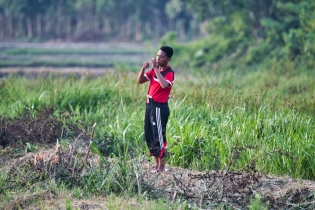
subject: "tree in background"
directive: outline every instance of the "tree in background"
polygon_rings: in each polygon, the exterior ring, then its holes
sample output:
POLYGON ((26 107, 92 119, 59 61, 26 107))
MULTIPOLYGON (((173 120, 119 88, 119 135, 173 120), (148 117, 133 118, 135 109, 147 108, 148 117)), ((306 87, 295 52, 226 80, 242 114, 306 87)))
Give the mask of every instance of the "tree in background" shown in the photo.
POLYGON ((2 16, 7 24, 3 24, 4 26, 7 25, 8 31, 8 37, 23 36, 24 34, 24 30, 23 25, 26 21, 27 38, 32 38, 34 35, 34 33, 41 34, 42 27, 40 19, 50 5, 50 0, 14 0, 12 1, 1 1, 0 5, 3 9, 1 10, 5 11, 2 16), (36 25, 36 28, 33 26, 36 25))
POLYGON ((199 22, 192 11, 188 9, 187 5, 179 0, 171 0, 166 3, 165 10, 165 12, 168 17, 169 21, 169 27, 171 31, 178 31, 179 39, 182 43, 186 40, 187 34, 192 34, 186 31, 186 30, 190 30, 193 34, 193 31, 199 31, 199 22))
POLYGON ((163 0, 152 0, 148 1, 142 0, 135 1, 131 0, 120 1, 110 0, 12 0, 8 1, 4 0, 0 0, 0 40, 12 40, 16 39, 25 40, 42 40, 57 39, 73 41, 108 41, 112 40, 119 41, 138 41, 153 40, 157 41, 162 35, 172 30, 178 30, 182 32, 179 35, 181 40, 185 41, 187 37, 197 37, 199 34, 195 27, 195 31, 188 36, 189 30, 193 16, 188 11, 187 7, 182 6, 183 10, 179 11, 174 7, 166 11, 166 5, 175 1, 163 0))
MULTIPOLYGON (((212 66, 223 60, 225 64, 229 61, 239 64, 250 65, 260 63, 267 59, 274 59, 278 60, 285 59, 313 58, 315 54, 314 48, 315 24, 315 2, 311 0, 259 0, 255 1, 251 0, 224 0, 220 1, 210 0, 179 0, 193 10, 198 17, 200 21, 204 22, 204 28, 207 33, 207 37, 182 48, 194 56, 194 60, 190 64, 191 67, 212 66)), ((186 63, 182 59, 179 63, 186 63)))
MULTIPOLYGON (((311 0, 212 0, 152 0, 148 1, 142 0, 135 1, 129 0, 121 1, 109 0, 0 0, 0 40, 13 40, 44 41, 52 39, 57 39, 71 41, 129 41, 134 42, 159 41, 172 44, 180 58, 177 65, 183 65, 187 67, 213 67, 220 63, 245 66, 260 63, 272 59, 313 59, 315 52, 315 2, 311 0), (185 45, 178 44, 191 41, 185 45)), ((175 56, 172 61, 177 61, 175 56)))

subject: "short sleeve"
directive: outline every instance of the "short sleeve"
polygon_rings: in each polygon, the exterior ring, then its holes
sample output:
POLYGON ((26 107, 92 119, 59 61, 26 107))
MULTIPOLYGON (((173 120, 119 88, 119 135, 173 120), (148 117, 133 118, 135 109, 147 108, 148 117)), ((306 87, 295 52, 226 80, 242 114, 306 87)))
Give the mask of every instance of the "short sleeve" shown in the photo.
POLYGON ((165 75, 164 79, 169 82, 172 87, 174 80, 174 73, 171 71, 169 72, 165 75))
POLYGON ((154 73, 154 69, 153 69, 149 70, 149 71, 145 73, 145 77, 149 80, 151 80, 152 76, 153 78, 154 73))

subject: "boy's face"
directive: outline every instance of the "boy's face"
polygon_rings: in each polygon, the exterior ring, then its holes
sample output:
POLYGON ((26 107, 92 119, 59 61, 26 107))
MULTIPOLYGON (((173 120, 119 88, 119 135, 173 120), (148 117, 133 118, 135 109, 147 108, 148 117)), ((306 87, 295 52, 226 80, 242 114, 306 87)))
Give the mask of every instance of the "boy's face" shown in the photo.
POLYGON ((172 59, 167 57, 165 52, 161 50, 159 50, 156 57, 157 64, 158 66, 162 66, 162 67, 167 65, 170 60, 172 59))

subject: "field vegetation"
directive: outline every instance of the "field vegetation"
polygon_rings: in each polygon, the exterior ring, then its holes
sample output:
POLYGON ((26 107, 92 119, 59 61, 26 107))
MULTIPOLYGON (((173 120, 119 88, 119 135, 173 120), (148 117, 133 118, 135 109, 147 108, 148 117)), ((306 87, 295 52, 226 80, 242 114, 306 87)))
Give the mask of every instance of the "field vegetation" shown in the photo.
MULTIPOLYGON (((293 71, 285 75, 267 70, 258 71, 249 73, 227 72, 222 73, 216 72, 200 77, 189 74, 178 74, 170 102, 172 113, 168 127, 168 138, 170 142, 171 165, 200 170, 209 170, 217 168, 223 168, 230 164, 230 156, 237 147, 247 148, 239 161, 233 164, 234 169, 238 169, 255 157, 257 170, 278 175, 286 174, 298 178, 312 179, 314 167, 311 162, 313 158, 312 146, 314 123, 313 115, 315 102, 313 76, 307 72, 293 71), (272 151, 281 151, 282 153, 272 151)), ((52 106, 56 117, 89 126, 96 122, 98 126, 95 135, 95 140, 101 142, 104 135, 109 137, 114 145, 110 152, 118 156, 129 147, 128 153, 135 155, 140 154, 145 150, 143 139, 143 131, 144 97, 146 93, 146 86, 140 86, 135 83, 136 73, 114 71, 105 73, 101 78, 91 75, 79 77, 75 75, 69 75, 65 77, 57 77, 41 75, 37 78, 27 78, 12 74, 8 77, 1 80, 1 116, 15 117, 21 115, 27 109, 34 117, 43 107, 52 106)), ((60 140, 68 137, 60 135, 60 140)))
POLYGON ((131 68, 128 70, 135 70, 135 66, 141 65, 140 61, 144 60, 146 56, 152 52, 152 46, 141 44, 127 44, 121 43, 106 44, 101 44, 78 43, 74 44, 60 43, 43 43, 39 44, 33 43, 1 43, 0 46, 1 51, 0 54, 0 67, 4 68, 13 67, 73 67, 96 68, 112 68, 117 65, 131 68))
MULTIPOLYGON (((293 63, 287 62, 280 64, 269 64, 268 68, 263 65, 250 69, 238 70, 189 71, 183 68, 176 69, 176 79, 170 101, 171 115, 167 128, 169 147, 167 163, 171 166, 196 171, 214 171, 222 170, 279 176, 289 176, 296 179, 306 179, 313 180, 315 167, 313 162, 314 156, 314 123, 315 89, 313 72, 306 69, 296 69, 293 63)), ((136 84, 137 73, 116 68, 114 72, 105 69, 103 75, 86 74, 82 75, 75 74, 61 75, 43 73, 35 77, 25 77, 13 74, 1 79, 1 104, 0 108, 1 122, 1 145, 6 146, 1 155, 3 162, 20 155, 42 150, 48 147, 53 148, 58 138, 62 146, 73 144, 83 131, 88 134, 92 133, 92 125, 96 122, 93 144, 91 151, 103 161, 114 158, 117 164, 108 168, 101 164, 94 168, 90 168, 87 175, 73 181, 66 181, 65 177, 59 178, 58 187, 50 192, 56 193, 63 188, 61 194, 71 189, 74 197, 80 197, 124 195, 133 197, 136 191, 140 204, 145 198, 156 199, 150 190, 138 183, 136 188, 132 184, 139 173, 130 160, 149 160, 143 134, 144 97, 148 86, 136 84), (38 129, 42 131, 47 124, 47 119, 51 119, 47 133, 35 139, 35 133, 23 131, 22 135, 17 135, 19 129, 38 129), (13 124, 24 120, 26 124, 16 127, 16 136, 7 134, 13 124)), ((7 173, 1 173, 1 186, 3 205, 14 205, 10 202, 11 198, 20 205, 29 206, 36 205, 35 200, 28 204, 13 199, 12 191, 20 190, 25 192, 39 180, 33 178, 28 182, 24 180, 14 180, 15 185, 8 181, 7 173)), ((45 187, 38 187, 39 194, 49 185, 48 189, 54 188, 48 180, 52 180, 46 175, 41 175, 45 187)), ((187 208, 195 202, 180 201, 172 204, 172 208, 187 208)), ((254 196, 252 202, 263 206, 262 201, 254 196)), ((228 206, 234 205, 217 203, 217 207, 228 206)), ((208 204, 197 203, 205 208, 208 204)), ((64 202, 71 206, 70 200, 64 202)), ((88 135, 84 138, 88 143, 88 135)), ((10 166, 16 166, 12 161, 10 166)), ((250 206, 249 202, 243 206, 250 206)), ((16 178, 21 178, 15 174, 16 178)))
POLYGON ((0 209, 7 209, 233 209, 315 209, 315 162, 315 110, 314 41, 315 34, 314 1, 308 0, 249 1, 177 0, 153 1, 149 6, 145 0, 136 5, 131 1, 123 5, 116 1, 101 0, 97 1, 75 0, 55 1, 30 1, 22 5, 20 0, 0 1, 0 39, 11 41, 1 43, 0 48, 0 153, 0 209), (149 61, 160 45, 171 45, 175 51, 171 64, 176 74, 170 101, 171 114, 167 128, 168 149, 167 158, 168 173, 150 173, 153 166, 144 140, 143 119, 147 86, 136 84, 137 73, 143 61, 149 61), (118 41, 124 43, 66 43, 82 41, 118 41), (48 43, 13 43, 17 40, 42 41, 48 43), (37 69, 37 74, 25 74, 25 67, 37 69), (72 67, 85 68, 84 72, 68 71, 72 67), (12 68, 20 69, 13 73, 12 68))

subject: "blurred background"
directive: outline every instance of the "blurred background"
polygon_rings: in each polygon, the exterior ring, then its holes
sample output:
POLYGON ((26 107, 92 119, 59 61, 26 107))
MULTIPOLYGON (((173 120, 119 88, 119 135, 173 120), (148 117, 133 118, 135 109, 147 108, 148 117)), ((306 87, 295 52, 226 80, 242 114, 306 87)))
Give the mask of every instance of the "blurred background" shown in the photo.
MULTIPOLYGON (((92 133, 93 146, 89 148, 101 159, 99 166, 80 174, 74 172, 74 167, 59 167, 63 184, 57 188, 44 180, 51 179, 50 173, 40 173, 28 165, 19 166, 12 174, 2 175, 5 170, 0 169, 0 201, 0 209, 40 209, 52 209, 52 198, 59 198, 55 203, 69 203, 67 208, 57 207, 53 209, 71 209, 72 198, 80 199, 86 208, 93 208, 84 204, 82 199, 99 198, 100 202, 112 200, 118 210, 126 196, 137 197, 144 206, 131 204, 124 209, 162 209, 188 209, 193 208, 214 209, 218 202, 217 209, 265 209, 265 205, 255 208, 250 200, 268 205, 270 209, 314 209, 314 187, 300 188, 274 193, 273 180, 266 183, 256 182, 260 174, 281 176, 314 180, 315 164, 315 0, 0 0, 0 144, 17 145, 12 149, 0 150, 0 166, 13 163, 20 164, 23 153, 30 158, 29 151, 36 153, 43 148, 54 148, 57 138, 65 146, 81 138, 88 142, 92 133), (210 183, 197 181, 203 187, 197 197, 192 189, 177 187, 178 183, 190 183, 190 181, 177 181, 173 191, 168 184, 160 184, 167 192, 157 191, 138 171, 135 161, 149 159, 143 131, 144 103, 148 85, 138 85, 136 79, 142 63, 154 57, 161 45, 171 45, 174 49, 171 65, 176 74, 170 101, 171 116, 167 128, 169 157, 167 161, 169 165, 191 170, 205 171, 210 183), (107 157, 121 160, 112 168, 107 168, 107 157), (233 171, 247 173, 236 179, 228 173, 233 171), (225 175, 222 179, 214 174, 214 180, 209 176, 212 170, 225 175), (123 196, 120 201, 107 196, 113 194, 123 196), (265 196, 255 189, 254 183, 266 192, 265 196), (167 199, 173 196, 173 201, 165 202, 160 195, 167 199), (97 130, 91 132, 92 125, 97 122, 97 130), (189 196, 183 195, 179 189, 189 192, 189 196), (225 186, 223 179, 234 185, 225 186), (145 203, 154 198, 154 205, 145 203), (46 74, 47 71, 61 73, 57 74, 46 74), (28 207, 36 202, 36 208, 28 207), (46 194, 53 195, 45 200, 46 194)), ((82 168, 80 162, 70 159, 72 163, 82 168)), ((285 186, 283 180, 279 181, 279 186, 285 186)), ((83 158, 79 152, 77 161, 83 158)), ((301 183, 294 181, 291 186, 301 183)))
POLYGON ((307 68, 314 68, 313 62, 315 51, 315 3, 311 0, 224 0, 220 1, 212 0, 123 0, 0 0, 0 67, 12 67, 16 66, 33 67, 43 66, 64 67, 111 67, 117 65, 128 66, 133 63, 137 65, 148 57, 148 53, 154 53, 159 44, 173 45, 177 53, 173 60, 175 65, 180 69, 195 69, 208 71, 218 69, 245 68, 271 62, 292 61, 307 68), (125 43, 122 45, 100 45, 94 43, 125 43), (90 45, 60 44, 55 43, 90 43, 90 45), (30 56, 36 54, 36 59, 30 56), (33 43, 24 45, 20 43, 33 43), (65 55, 73 55, 66 58, 65 55))
POLYGON ((114 41, 119 42, 124 41, 133 42, 156 41, 167 32, 174 30, 178 31, 178 36, 181 41, 191 40, 200 36, 200 22, 195 13, 188 9, 187 4, 179 0, 140 0, 136 1, 130 0, 121 0, 117 1, 113 0, 13 0, 7 1, 1 0, 0 7, 0 36, 1 40, 10 40, 47 41, 51 40, 74 41, 99 41, 103 42, 114 41))

